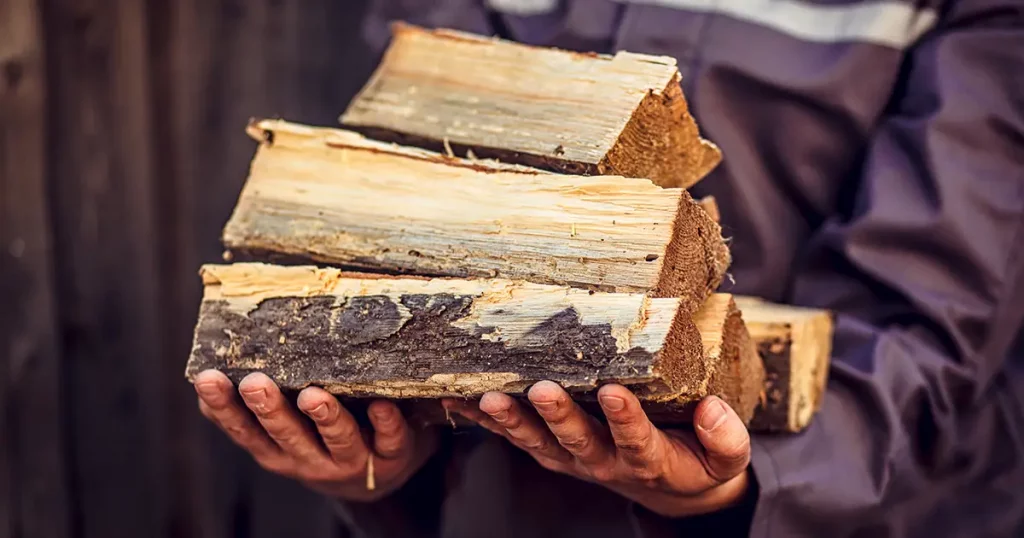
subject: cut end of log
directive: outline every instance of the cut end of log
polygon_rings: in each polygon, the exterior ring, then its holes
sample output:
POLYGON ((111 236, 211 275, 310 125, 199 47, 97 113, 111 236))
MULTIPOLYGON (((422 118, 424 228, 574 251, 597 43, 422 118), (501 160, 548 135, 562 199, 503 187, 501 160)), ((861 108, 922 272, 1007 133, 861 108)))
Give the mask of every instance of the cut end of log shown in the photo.
POLYGON ((673 234, 666 251, 658 286, 653 295, 660 297, 683 297, 683 308, 690 313, 700 308, 704 298, 709 297, 720 285, 731 262, 731 254, 722 237, 721 227, 690 196, 687 191, 682 191, 679 208, 673 228, 673 234))
POLYGON ((613 146, 598 166, 599 172, 629 176, 650 178, 661 186, 689 188, 707 175, 722 160, 721 152, 716 145, 700 137, 698 126, 691 115, 679 84, 679 77, 677 73, 662 91, 649 91, 640 103, 613 146), (651 156, 667 156, 660 159, 651 156))

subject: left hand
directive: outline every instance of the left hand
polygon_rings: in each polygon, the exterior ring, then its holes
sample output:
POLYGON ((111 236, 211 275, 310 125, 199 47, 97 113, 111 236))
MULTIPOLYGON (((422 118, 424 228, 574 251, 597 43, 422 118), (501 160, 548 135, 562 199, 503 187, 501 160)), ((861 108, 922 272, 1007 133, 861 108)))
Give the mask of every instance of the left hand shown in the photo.
POLYGON ((598 392, 599 403, 607 419, 607 426, 582 410, 561 387, 546 380, 533 386, 527 395, 532 408, 503 393, 486 393, 477 405, 468 401, 444 400, 444 406, 506 439, 532 456, 545 468, 602 485, 664 516, 679 517, 716 511, 738 503, 750 486, 747 467, 750 460, 750 437, 740 418, 725 402, 714 396, 706 397, 695 410, 693 430, 660 430, 650 422, 636 397, 622 385, 604 385, 598 392))

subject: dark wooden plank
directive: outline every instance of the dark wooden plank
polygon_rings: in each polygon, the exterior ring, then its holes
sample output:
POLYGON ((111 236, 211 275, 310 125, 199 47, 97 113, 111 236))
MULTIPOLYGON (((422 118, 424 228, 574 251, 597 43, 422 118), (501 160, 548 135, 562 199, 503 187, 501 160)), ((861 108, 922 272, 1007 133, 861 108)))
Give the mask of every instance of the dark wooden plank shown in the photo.
POLYGON ((53 289, 53 261, 47 203, 47 132, 45 56, 40 4, 37 0, 0 1, 0 306, 0 399, 0 535, 33 538, 70 536, 67 478, 63 457, 62 406, 60 367, 53 289))
POLYGON ((158 254, 161 285, 157 291, 164 314, 163 334, 166 344, 155 358, 167 420, 162 426, 166 431, 168 456, 166 477, 168 526, 171 536, 210 538, 234 535, 232 521, 238 486, 235 474, 222 475, 217 471, 232 467, 226 463, 215 462, 211 443, 224 441, 196 412, 195 393, 181 378, 181 359, 188 354, 198 294, 194 276, 200 255, 194 243, 197 187, 193 180, 196 173, 194 134, 204 128, 199 108, 204 101, 201 75, 207 67, 207 59, 217 46, 214 26, 218 19, 215 2, 190 1, 168 2, 149 0, 148 13, 154 143, 155 148, 154 194, 159 201, 154 208, 157 236, 154 241, 158 254))
POLYGON ((155 247, 153 151, 145 4, 140 0, 99 1, 55 0, 47 6, 47 27, 52 96, 52 128, 54 236, 61 255, 57 268, 67 376, 65 385, 74 443, 68 451, 73 465, 78 535, 85 537, 149 536, 157 538, 167 535, 167 465, 166 408, 161 392, 157 357, 164 344, 160 330, 162 313, 156 292, 159 272, 155 247))
POLYGON ((172 524, 188 536, 279 536, 284 534, 326 538, 337 534, 334 515, 319 496, 283 479, 274 478, 252 464, 248 457, 202 420, 195 408, 194 394, 181 375, 189 349, 202 289, 196 272, 200 264, 221 259, 220 230, 229 215, 245 177, 254 144, 241 133, 250 117, 286 115, 320 123, 332 123, 372 68, 372 58, 362 53, 358 27, 366 0, 342 2, 319 0, 297 3, 288 2, 224 0, 183 0, 172 4, 150 0, 155 60, 154 93, 157 128, 158 193, 162 203, 155 209, 160 229, 161 304, 167 305, 168 356, 163 367, 166 377, 172 447, 172 524), (351 57, 360 59, 358 76, 349 68, 351 57))

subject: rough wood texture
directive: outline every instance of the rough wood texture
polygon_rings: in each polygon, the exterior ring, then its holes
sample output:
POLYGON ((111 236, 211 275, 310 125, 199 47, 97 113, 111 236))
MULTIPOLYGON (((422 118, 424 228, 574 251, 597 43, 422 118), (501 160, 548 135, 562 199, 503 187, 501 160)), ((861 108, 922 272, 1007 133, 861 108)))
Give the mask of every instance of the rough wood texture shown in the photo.
MULTIPOLYGON (((202 369, 218 368, 237 381, 252 371, 264 371, 289 390, 316 384, 343 396, 404 398, 473 397, 492 390, 516 394, 542 379, 554 380, 573 392, 585 392, 606 381, 630 385, 662 423, 688 421, 694 402, 709 394, 720 394, 748 421, 764 385, 760 361, 730 294, 715 294, 692 319, 678 308, 679 299, 647 297, 641 294, 593 293, 576 289, 495 279, 436 279, 344 273, 338 270, 236 263, 229 266, 205 266, 202 273, 207 286, 186 375, 191 379, 202 369)), ((441 421, 439 408, 428 403, 424 421, 441 421)))
POLYGON ((737 302, 764 363, 766 375, 765 396, 756 411, 751 426, 761 431, 800 431, 807 426, 822 403, 829 368, 833 325, 832 315, 826 311, 775 304, 751 297, 736 297, 737 302))
POLYGON ((708 377, 701 363, 701 337, 691 320, 679 308, 679 299, 651 298, 641 294, 591 293, 585 290, 498 279, 452 279, 396 278, 345 273, 338 270, 236 263, 228 266, 204 266, 202 273, 206 289, 187 375, 191 376, 206 368, 220 368, 236 381, 250 371, 263 371, 290 389, 316 384, 339 394, 404 398, 478 395, 493 390, 515 393, 542 379, 551 379, 572 390, 586 390, 611 379, 634 386, 646 395, 668 398, 693 390, 708 377))
POLYGON ((765 381, 765 372, 756 348, 732 295, 726 294, 713 294, 693 316, 693 320, 701 336, 703 351, 702 358, 699 362, 701 376, 690 376, 694 382, 687 386, 677 398, 671 401, 645 403, 645 409, 653 422, 660 424, 670 424, 690 420, 694 405, 707 395, 718 395, 731 405, 744 421, 749 423, 760 400, 765 381))
POLYGON ((530 46, 448 30, 428 30, 404 24, 393 26, 393 40, 376 72, 340 119, 342 123, 378 138, 439 149, 447 143, 462 155, 467 147, 482 156, 573 174, 603 174, 650 178, 662 186, 689 187, 707 174, 722 159, 718 148, 700 137, 681 90, 679 73, 674 58, 620 52, 613 56, 580 53, 530 46))
POLYGON ((659 188, 648 180, 610 176, 566 176, 484 161, 457 159, 368 140, 352 132, 302 126, 279 121, 261 121, 250 126, 250 134, 262 141, 252 164, 250 176, 222 238, 227 247, 242 254, 276 253, 363 269, 464 277, 497 277, 609 291, 648 292, 657 297, 681 297, 684 310, 692 313, 720 283, 730 257, 719 228, 684 190, 659 188))
POLYGON ((698 200, 698 203, 702 209, 706 212, 709 218, 716 223, 720 223, 721 216, 715 197, 709 195, 698 200))

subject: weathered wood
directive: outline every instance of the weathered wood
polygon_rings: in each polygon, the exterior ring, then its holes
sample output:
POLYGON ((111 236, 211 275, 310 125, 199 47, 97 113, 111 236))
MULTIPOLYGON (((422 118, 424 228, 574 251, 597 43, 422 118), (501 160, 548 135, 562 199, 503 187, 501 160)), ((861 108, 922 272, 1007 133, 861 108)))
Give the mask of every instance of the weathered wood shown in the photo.
POLYGON ((765 381, 765 372, 760 358, 739 310, 731 294, 713 294, 707 301, 692 317, 701 337, 703 353, 699 362, 701 375, 690 375, 693 381, 674 400, 661 402, 645 402, 644 407, 651 420, 658 424, 671 424, 690 421, 695 404, 708 395, 717 395, 727 402, 745 422, 750 422, 762 394, 765 381))
POLYGON ((642 294, 608 293, 498 279, 452 279, 396 278, 345 273, 338 270, 237 263, 229 266, 204 266, 202 273, 206 288, 187 374, 189 378, 205 368, 219 368, 236 381, 251 371, 263 371, 289 389, 318 384, 337 394, 402 398, 480 395, 487 391, 519 392, 538 380, 551 379, 572 390, 585 390, 612 380, 636 386, 642 393, 667 399, 690 390, 709 377, 701 361, 701 336, 675 298, 650 298, 642 294))
POLYGON ((50 112, 54 127, 46 143, 54 158, 49 159, 54 188, 50 192, 55 247, 60 251, 55 278, 62 334, 65 382, 60 385, 69 433, 75 442, 64 448, 75 496, 74 534, 83 538, 143 536, 157 538, 168 536, 168 440, 165 430, 167 407, 161 393, 162 381, 157 357, 164 347, 160 329, 164 312, 157 297, 159 268, 153 210, 156 205, 149 77, 150 63, 146 3, 132 0, 101 1, 57 0, 46 3, 50 112))
POLYGON ((55 312, 54 267, 47 182, 49 174, 47 92, 45 45, 42 26, 43 5, 39 0, 13 0, 0 2, 0 471, 0 538, 63 538, 72 535, 63 426, 64 397, 59 344, 61 337, 55 312))
MULTIPOLYGON (((205 266, 202 272, 206 290, 186 375, 191 379, 203 369, 218 368, 236 381, 255 370, 267 373, 288 390, 315 384, 342 396, 404 398, 477 397, 490 390, 518 394, 539 380, 553 380, 575 393, 587 392, 604 382, 629 384, 663 424, 688 420, 694 403, 708 394, 720 394, 748 421, 764 385, 760 361, 730 294, 716 294, 692 317, 681 312, 675 298, 650 298, 640 294, 607 293, 497 279, 436 279, 344 273, 339 270, 237 263, 229 266, 205 266)), ((436 404, 423 420, 441 421, 436 404)))
POLYGON ((800 431, 808 425, 823 401, 829 368, 833 325, 832 315, 828 311, 775 304, 751 297, 736 297, 737 302, 764 363, 766 375, 765 394, 754 415, 752 427, 760 431, 800 431))
POLYGON ((721 159, 719 148, 701 138, 680 88, 680 78, 675 58, 621 52, 610 56, 536 47, 449 30, 428 30, 404 24, 395 24, 391 44, 376 72, 341 117, 341 123, 377 138, 436 149, 448 145, 463 155, 468 147, 477 155, 573 174, 605 174, 648 178, 663 186, 688 187, 706 175, 721 159))
POLYGON ((663 189, 646 180, 611 176, 563 176, 518 166, 449 158, 432 153, 371 141, 351 132, 302 126, 278 121, 261 121, 250 126, 250 134, 262 140, 237 206, 223 233, 224 244, 232 251, 265 255, 269 252, 364 269, 464 277, 499 277, 609 291, 648 292, 655 296, 681 297, 685 310, 692 313, 719 284, 730 259, 720 229, 683 189, 663 189))

